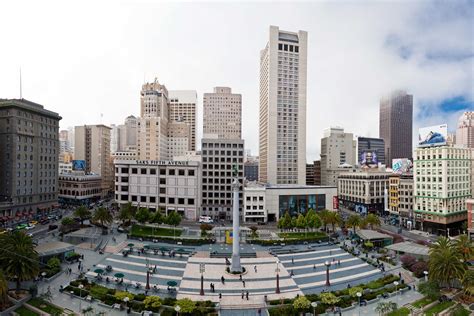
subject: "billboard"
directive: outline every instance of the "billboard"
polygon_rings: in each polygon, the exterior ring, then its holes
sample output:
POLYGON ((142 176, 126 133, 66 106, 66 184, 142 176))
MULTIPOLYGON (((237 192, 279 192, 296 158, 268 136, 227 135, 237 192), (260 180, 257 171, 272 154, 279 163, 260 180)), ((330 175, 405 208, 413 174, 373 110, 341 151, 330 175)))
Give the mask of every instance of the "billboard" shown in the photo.
POLYGON ((333 208, 334 210, 338 210, 339 208, 339 203, 338 196, 333 196, 333 208))
POLYGON ((85 171, 86 169, 86 161, 84 160, 72 160, 72 170, 75 171, 85 171))
POLYGON ((377 166, 378 164, 378 157, 376 152, 374 151, 363 151, 360 158, 360 165, 363 166, 377 166))
POLYGON ((443 124, 439 125, 420 128, 419 133, 418 140, 419 138, 418 147, 424 147, 439 146, 446 145, 447 141, 447 124, 443 124))
POLYGON ((392 159, 392 169, 394 173, 398 174, 402 174, 409 173, 413 167, 412 161, 406 158, 402 158, 400 159, 392 159))

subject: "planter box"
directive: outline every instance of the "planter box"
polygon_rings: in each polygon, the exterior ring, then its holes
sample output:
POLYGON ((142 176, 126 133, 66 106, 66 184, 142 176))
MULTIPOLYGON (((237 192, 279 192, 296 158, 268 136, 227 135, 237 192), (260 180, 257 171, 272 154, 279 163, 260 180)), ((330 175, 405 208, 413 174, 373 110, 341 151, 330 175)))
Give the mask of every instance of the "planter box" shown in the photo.
POLYGON ((367 304, 371 304, 375 302, 377 302, 381 299, 378 297, 371 300, 369 300, 368 299, 367 304))

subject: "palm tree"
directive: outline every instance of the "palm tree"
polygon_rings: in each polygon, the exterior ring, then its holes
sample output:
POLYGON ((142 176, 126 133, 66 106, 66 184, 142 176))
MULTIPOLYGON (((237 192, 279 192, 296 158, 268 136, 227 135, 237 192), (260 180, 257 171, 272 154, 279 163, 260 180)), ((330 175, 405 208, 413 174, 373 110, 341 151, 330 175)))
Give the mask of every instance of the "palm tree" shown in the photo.
POLYGON ((107 209, 103 207, 99 207, 95 212, 93 218, 93 220, 100 223, 101 225, 103 230, 103 234, 107 234, 107 229, 106 225, 110 224, 113 220, 113 216, 112 215, 107 209))
POLYGON ((3 310, 8 307, 9 303, 8 292, 8 285, 4 275, 3 272, 0 271, 0 311, 3 310))
POLYGON ((364 221, 365 221, 366 224, 369 225, 370 229, 373 229, 374 226, 380 226, 381 223, 379 217, 377 215, 373 214, 368 214, 364 221))
POLYGON ((357 214, 350 216, 347 221, 347 225, 350 229, 352 226, 353 230, 354 235, 356 232, 356 228, 360 226, 362 222, 362 218, 357 214))
POLYGON ((379 315, 386 315, 397 309, 398 307, 397 303, 393 302, 379 302, 375 310, 375 311, 379 313, 379 315))
POLYGON ((457 250, 449 239, 445 237, 440 237, 437 242, 430 246, 429 255, 429 275, 430 279, 440 282, 442 286, 446 284, 449 289, 451 287, 451 283, 456 279, 461 279, 465 271, 465 267, 463 263, 461 254, 457 250))
POLYGON ((469 296, 474 296, 474 270, 467 269, 464 274, 462 278, 461 283, 463 287, 464 293, 469 296))
POLYGON ((134 210, 135 210, 131 202, 126 203, 128 204, 122 205, 122 206, 118 215, 118 219, 122 221, 122 225, 126 224, 125 223, 125 221, 128 221, 128 225, 130 225, 131 221, 135 214, 134 210))
POLYGON ((16 281, 16 290, 19 291, 21 286, 21 282, 30 280, 34 278, 38 275, 39 271, 38 255, 33 244, 32 238, 28 236, 22 231, 16 231, 11 233, 0 235, 0 243, 2 246, 0 249, 0 264, 7 279, 16 281))
POLYGON ((469 260, 474 257, 474 247, 473 243, 469 240, 469 237, 465 234, 459 236, 456 240, 454 245, 459 253, 460 253, 465 263, 469 260))
POLYGON ((79 217, 81 221, 81 225, 83 225, 84 220, 89 218, 91 217, 91 213, 89 209, 82 205, 81 204, 74 212, 74 216, 79 217))

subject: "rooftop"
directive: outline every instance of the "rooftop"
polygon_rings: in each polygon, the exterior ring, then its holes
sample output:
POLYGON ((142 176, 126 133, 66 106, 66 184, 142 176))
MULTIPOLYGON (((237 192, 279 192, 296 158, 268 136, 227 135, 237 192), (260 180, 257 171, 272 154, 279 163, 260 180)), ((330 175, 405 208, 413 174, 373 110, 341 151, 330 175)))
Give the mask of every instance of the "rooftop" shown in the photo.
POLYGON ((394 251, 417 255, 428 256, 429 252, 429 247, 421 245, 407 241, 399 243, 398 243, 387 246, 385 248, 390 250, 394 250, 394 251))
POLYGON ((377 232, 378 231, 368 230, 357 230, 357 234, 361 239, 366 240, 388 239, 393 239, 393 237, 389 235, 377 232))
POLYGON ((52 241, 54 242, 41 243, 35 247, 35 249, 38 253, 40 257, 54 255, 74 250, 74 246, 71 244, 59 241, 52 241))

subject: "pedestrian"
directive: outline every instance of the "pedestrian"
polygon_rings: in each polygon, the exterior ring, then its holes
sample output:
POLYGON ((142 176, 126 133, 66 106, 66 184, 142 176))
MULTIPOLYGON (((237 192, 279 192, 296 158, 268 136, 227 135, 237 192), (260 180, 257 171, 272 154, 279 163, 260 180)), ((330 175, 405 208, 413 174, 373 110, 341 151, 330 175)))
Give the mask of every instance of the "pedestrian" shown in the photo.
POLYGON ((240 273, 239 278, 241 282, 242 280, 242 275, 240 273))
POLYGON ((245 289, 245 280, 242 280, 243 286, 245 289))
POLYGON ((294 264, 294 258, 292 256, 292 264, 294 264))
POLYGON ((330 257, 332 254, 332 250, 330 250, 329 253, 330 257))
POLYGON ((225 284, 225 280, 224 276, 221 276, 221 283, 224 284, 225 284))
POLYGON ((241 298, 244 299, 244 291, 242 289, 241 298))
POLYGON ((219 293, 219 299, 222 299, 222 293, 219 293))
POLYGON ((317 269, 316 268, 316 265, 314 263, 313 265, 313 270, 317 269))
POLYGON ((246 299, 249 300, 249 293, 247 290, 246 295, 246 299))
POLYGON ((341 263, 339 259, 338 261, 338 265, 339 267, 341 263))
POLYGON ((258 266, 254 265, 254 270, 256 274, 257 272, 257 267, 258 266))
POLYGON ((398 273, 399 277, 400 279, 401 277, 401 272, 398 273))

